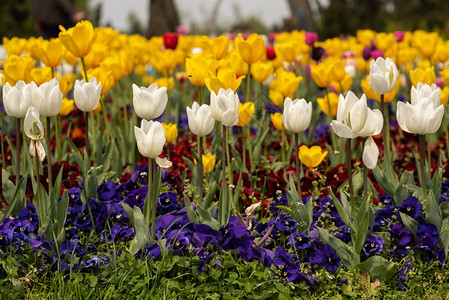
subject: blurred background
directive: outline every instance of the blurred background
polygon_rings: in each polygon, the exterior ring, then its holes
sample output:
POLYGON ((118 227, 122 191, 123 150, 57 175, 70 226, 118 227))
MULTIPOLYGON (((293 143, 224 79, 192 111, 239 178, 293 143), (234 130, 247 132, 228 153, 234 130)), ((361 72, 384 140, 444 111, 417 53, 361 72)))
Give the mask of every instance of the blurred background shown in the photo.
MULTIPOLYGON (((265 33, 295 29, 319 32, 320 39, 346 34, 354 34, 359 29, 372 29, 378 31, 412 30, 419 29, 444 33, 447 28, 449 17, 449 1, 443 0, 268 0, 76 0, 76 7, 85 13, 86 18, 98 26, 109 26, 129 34, 137 33, 149 37, 178 29, 186 31, 190 34, 199 34, 218 35, 224 32, 250 32, 265 33)), ((29 15, 31 0, 0 0, 0 38, 17 36, 26 37, 37 35, 36 22, 29 15)))

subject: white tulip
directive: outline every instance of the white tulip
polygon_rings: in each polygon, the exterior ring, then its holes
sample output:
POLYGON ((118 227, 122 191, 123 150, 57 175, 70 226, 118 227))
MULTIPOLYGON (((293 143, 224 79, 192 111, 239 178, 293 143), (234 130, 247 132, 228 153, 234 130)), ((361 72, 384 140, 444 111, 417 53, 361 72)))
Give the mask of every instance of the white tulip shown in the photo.
POLYGON ((32 99, 32 105, 38 109, 41 116, 49 117, 57 115, 61 111, 63 95, 60 89, 59 82, 54 78, 50 81, 45 83, 38 87, 33 90, 32 99))
POLYGON ((284 102, 284 109, 282 119, 282 121, 286 129, 292 132, 297 133, 305 131, 309 127, 312 115, 312 102, 307 103, 305 99, 295 99, 293 102, 290 98, 286 98, 284 102))
POLYGON ((44 131, 43 126, 40 120, 39 110, 33 106, 29 106, 24 121, 24 129, 25 133, 31 140, 29 148, 29 152, 31 156, 35 156, 36 152, 37 152, 39 158, 42 162, 44 160, 46 153, 44 148, 40 140, 44 137, 44 131))
POLYGON ((392 91, 395 87, 399 74, 398 70, 393 60, 389 58, 378 57, 377 59, 370 62, 369 85, 374 92, 380 95, 386 94, 392 91))
POLYGON ((435 133, 441 125, 442 119, 444 115, 444 106, 439 104, 441 95, 440 90, 434 83, 430 86, 426 84, 418 83, 417 88, 413 87, 411 89, 411 103, 398 102, 397 107, 397 120, 400 127, 405 131, 409 133, 422 135, 435 133))
POLYGON ((167 88, 165 87, 158 88, 157 82, 147 87, 139 87, 134 84, 132 85, 133 91, 133 106, 136 113, 140 118, 147 120, 151 120, 158 117, 162 114, 166 107, 168 99, 167 88))
POLYGON ((3 87, 3 103, 6 114, 13 117, 18 118, 24 117, 28 109, 32 103, 33 90, 37 88, 37 85, 33 82, 27 84, 21 80, 16 83, 12 88, 8 82, 3 87))
POLYGON ((344 98, 341 94, 339 99, 336 120, 333 120, 330 125, 335 133, 340 137, 345 138, 366 137, 379 134, 382 130, 383 126, 383 117, 381 113, 378 109, 371 110, 367 105, 367 101, 365 93, 360 99, 350 90, 344 98))
POLYGON ((233 126, 237 124, 239 119, 238 113, 239 111, 239 99, 237 94, 231 89, 223 90, 225 89, 220 89, 217 96, 213 90, 211 94, 210 105, 211 113, 214 119, 220 122, 227 127, 233 126))
POLYGON ((101 82, 97 83, 96 78, 94 77, 87 82, 83 80, 76 80, 74 87, 74 100, 76 105, 81 111, 88 112, 93 111, 97 107, 100 100, 101 90, 101 82))
POLYGON ((186 109, 190 131, 196 135, 201 136, 205 136, 209 134, 213 130, 214 126, 215 120, 212 115, 210 106, 204 104, 200 106, 197 102, 193 102, 192 108, 188 107, 186 109))
POLYGON ((139 151, 143 156, 155 159, 162 153, 164 144, 166 140, 165 136, 165 132, 163 126, 160 122, 154 121, 149 121, 142 119, 141 123, 141 127, 134 126, 134 130, 138 148, 139 151))

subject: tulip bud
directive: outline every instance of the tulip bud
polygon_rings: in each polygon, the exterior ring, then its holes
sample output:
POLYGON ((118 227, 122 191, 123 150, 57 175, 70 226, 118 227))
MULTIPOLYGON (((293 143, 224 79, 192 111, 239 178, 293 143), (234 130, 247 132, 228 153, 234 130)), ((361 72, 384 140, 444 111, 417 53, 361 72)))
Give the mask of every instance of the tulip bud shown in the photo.
POLYGON ((327 155, 329 151, 325 150, 323 152, 321 146, 313 146, 310 148, 305 145, 302 145, 299 150, 298 156, 302 163, 309 168, 313 168, 319 165, 327 155))
POLYGON ((85 82, 84 80, 80 81, 81 80, 76 80, 74 87, 74 100, 76 105, 81 111, 88 112, 93 111, 98 105, 100 99, 101 89, 101 82, 97 84, 96 77, 89 79, 89 82, 85 82))
POLYGON ((250 122, 253 115, 255 111, 255 106, 253 102, 247 102, 244 104, 239 103, 239 120, 236 126, 240 126, 241 127, 245 126, 250 122))
POLYGON ((43 126, 40 120, 39 110, 33 106, 29 106, 24 121, 24 131, 27 136, 32 140, 29 147, 29 152, 31 156, 35 156, 37 151, 38 158, 42 161, 44 160, 46 155, 44 147, 40 141, 44 136, 44 131, 43 126))
POLYGON ((295 99, 293 102, 290 98, 286 98, 284 102, 284 110, 282 119, 283 123, 287 130, 297 133, 304 131, 307 129, 310 123, 312 115, 312 102, 307 103, 305 99, 295 99))
POLYGON ((34 89, 32 96, 32 105, 36 107, 39 111, 40 115, 47 117, 55 116, 61 111, 63 95, 59 87, 59 82, 54 78, 50 81, 45 83, 38 87, 34 89))
POLYGON ((192 108, 188 107, 186 108, 188 120, 189 127, 192 132, 196 135, 201 136, 206 136, 212 131, 214 126, 215 120, 212 116, 210 106, 204 104, 200 106, 197 102, 193 102, 192 108))
POLYGON ((149 86, 148 88, 144 87, 139 87, 134 84, 132 85, 133 89, 133 103, 134 109, 137 115, 141 118, 147 120, 151 120, 158 117, 162 114, 166 107, 168 99, 167 88, 165 87, 158 88, 158 86, 156 83, 149 86))
POLYGON ((216 155, 215 155, 211 153, 207 153, 206 155, 202 155, 202 160, 205 174, 210 173, 213 169, 216 163, 216 155))
POLYGON ((142 119, 141 123, 141 127, 134 126, 134 130, 137 144, 139 151, 143 156, 155 159, 162 153, 163 147, 166 141, 164 128, 162 124, 156 121, 149 121, 142 119))
POLYGON ((225 126, 228 127, 236 125, 239 119, 239 114, 238 116, 239 108, 239 99, 237 94, 232 91, 234 90, 228 89, 229 90, 220 89, 217 96, 213 90, 211 94, 210 106, 212 115, 214 119, 220 122, 225 126))
POLYGON ((6 114, 13 117, 18 118, 24 117, 28 109, 32 102, 32 98, 33 90, 37 88, 36 84, 33 82, 27 85, 24 81, 20 80, 15 86, 11 87, 9 83, 6 83, 3 87, 3 103, 6 114))
POLYGON ((369 83, 374 92, 380 95, 389 93, 394 89, 396 84, 399 73, 395 63, 391 58, 384 59, 383 57, 379 57, 375 60, 371 60, 370 66, 369 83))
POLYGON ((176 49, 177 43, 178 45, 178 34, 176 33, 168 32, 162 35, 164 41, 164 45, 166 49, 176 49))
POLYGON ((166 142, 169 143, 173 142, 178 136, 178 131, 177 126, 176 124, 168 123, 170 124, 162 123, 165 132, 166 142))

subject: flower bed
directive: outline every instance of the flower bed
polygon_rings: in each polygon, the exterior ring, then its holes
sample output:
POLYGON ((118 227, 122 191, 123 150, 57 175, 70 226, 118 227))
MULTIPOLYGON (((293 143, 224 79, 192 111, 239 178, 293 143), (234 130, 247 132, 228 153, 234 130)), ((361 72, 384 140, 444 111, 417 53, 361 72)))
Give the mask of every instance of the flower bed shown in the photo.
POLYGON ((107 28, 95 28, 84 20, 52 41, 11 39, 3 42, 8 55, 2 66, 3 104, 7 116, 2 119, 2 211, 0 226, 1 289, 4 295, 20 293, 28 297, 88 297, 117 298, 128 292, 133 297, 205 298, 267 298, 359 296, 384 298, 415 295, 442 296, 446 287, 446 257, 449 244, 449 182, 446 164, 449 144, 447 120, 444 116, 448 94, 446 42, 433 34, 419 31, 393 35, 361 30, 357 36, 320 42, 314 33, 296 32, 273 35, 268 46, 260 35, 215 38, 169 35, 169 46, 161 36, 148 40, 139 36, 127 36, 107 28), (67 64, 79 66, 78 73, 68 74, 67 64), (46 66, 36 69, 36 59, 46 66))

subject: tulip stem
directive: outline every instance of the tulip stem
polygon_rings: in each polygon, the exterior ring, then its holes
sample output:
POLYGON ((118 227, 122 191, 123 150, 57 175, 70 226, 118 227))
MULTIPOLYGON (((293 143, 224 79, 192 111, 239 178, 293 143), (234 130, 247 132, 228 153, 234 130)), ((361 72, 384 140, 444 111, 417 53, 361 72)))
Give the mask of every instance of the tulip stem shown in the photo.
POLYGON ((34 156, 35 174, 37 187, 36 190, 36 194, 39 190, 40 186, 39 169, 39 159, 37 141, 33 140, 32 140, 29 142, 34 143, 34 156))
POLYGON ((2 164, 2 168, 6 168, 5 154, 4 143, 4 134, 3 136, 4 128, 4 123, 5 115, 3 114, 1 114, 1 128, 0 132, 1 146, 2 164))
POLYGON ((88 140, 89 134, 89 117, 88 112, 86 112, 84 113, 86 126, 85 135, 85 151, 88 156, 89 154, 89 138, 88 140))
MULTIPOLYGON (((252 167, 252 150, 250 138, 251 138, 251 134, 249 126, 246 129, 247 133, 246 134, 246 140, 248 140, 248 151, 250 166, 250 170, 252 167)), ((243 167, 246 167, 246 163, 245 166, 243 167)))
MULTIPOLYGON (((16 185, 18 184, 20 175, 20 155, 21 151, 20 147, 21 141, 20 142, 21 136, 21 123, 20 118, 17 118, 16 121, 16 165, 16 185)), ((3 132, 3 127, 2 130, 3 132)))
POLYGON ((233 175, 231 162, 230 158, 229 143, 229 127, 225 127, 226 135, 226 158, 228 166, 227 170, 228 172, 228 180, 229 184, 233 184, 233 175))
POLYGON ((226 137, 226 126, 222 125, 222 185, 225 185, 226 183, 226 144, 225 135, 226 137))
POLYGON ((351 143, 352 139, 347 139, 346 143, 347 151, 347 160, 348 178, 348 182, 350 194, 351 208, 352 216, 354 221, 356 218, 355 203, 354 194, 354 190, 352 178, 352 152, 351 143))
POLYGON ((156 219, 157 201, 156 192, 157 178, 156 174, 157 170, 157 167, 155 159, 151 159, 152 167, 152 187, 151 202, 152 206, 151 219, 151 241, 155 241, 155 223, 156 219))
POLYGON ((246 97, 245 102, 251 101, 250 100, 250 81, 251 81, 250 79, 251 75, 250 70, 251 65, 249 63, 248 65, 247 82, 246 93, 246 97))
POLYGON ((388 126, 388 110, 385 109, 384 94, 380 95, 381 102, 380 106, 381 110, 381 113, 383 117, 383 124, 382 133, 384 150, 385 160, 387 161, 387 165, 391 163, 390 158, 389 148, 389 144, 388 140, 387 133, 389 130, 387 126, 388 126))
POLYGON ((363 193, 362 197, 365 198, 368 194, 368 168, 363 163, 363 193))
POLYGON ((294 144, 295 162, 297 178, 297 192, 299 196, 299 199, 302 200, 301 181, 300 183, 301 176, 300 171, 299 154, 299 133, 295 133, 295 140, 294 144))
POLYGON ((83 69, 85 80, 87 82, 88 82, 88 78, 87 71, 84 59, 84 57, 81 57, 81 61, 83 69))
POLYGON ((421 184, 424 194, 424 198, 428 197, 427 196, 427 189, 426 182, 425 177, 426 179, 425 172, 425 159, 426 161, 425 154, 425 144, 426 140, 425 135, 419 135, 419 139, 420 157, 420 163, 421 177, 421 184))
POLYGON ((198 155, 199 163, 198 161, 199 173, 199 204, 201 207, 203 200, 203 187, 204 173, 203 169, 202 152, 202 146, 201 137, 199 136, 197 137, 198 151, 198 155))
MULTIPOLYGON (((449 128, 448 129, 447 128, 445 132, 446 148, 446 157, 449 157, 449 128)), ((2 144, 3 146, 3 142, 2 140, 2 144)))
POLYGON ((51 153, 51 138, 50 134, 51 124, 51 117, 46 117, 46 121, 47 133, 46 137, 47 147, 47 163, 48 189, 49 193, 52 189, 52 172, 51 153))

